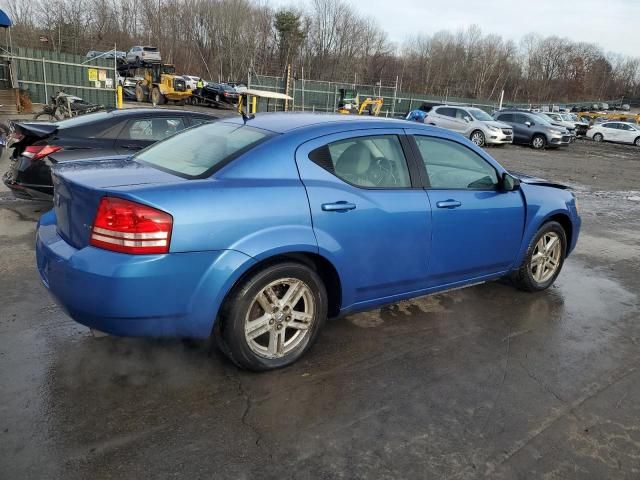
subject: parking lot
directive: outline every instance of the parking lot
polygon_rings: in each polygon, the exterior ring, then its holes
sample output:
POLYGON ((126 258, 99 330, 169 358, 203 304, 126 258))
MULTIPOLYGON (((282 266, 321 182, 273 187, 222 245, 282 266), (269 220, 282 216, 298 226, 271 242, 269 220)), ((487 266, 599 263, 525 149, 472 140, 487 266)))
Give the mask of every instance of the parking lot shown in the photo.
MULTIPOLYGON (((346 478, 551 478, 640 478, 640 274, 640 149, 580 140, 566 149, 541 151, 511 145, 489 150, 505 167, 570 184, 578 195, 583 222, 581 238, 554 287, 540 294, 523 293, 504 283, 496 282, 388 306, 383 309, 328 321, 314 350, 290 368, 262 374, 239 371, 206 342, 129 339, 92 336, 88 329, 70 320, 55 304, 41 284, 36 270, 33 246, 37 217, 49 206, 15 199, 6 191, 0 192, 0 394, 0 477, 5 478, 346 478)), ((0 162, 0 173, 7 168, 6 153, 0 162)))

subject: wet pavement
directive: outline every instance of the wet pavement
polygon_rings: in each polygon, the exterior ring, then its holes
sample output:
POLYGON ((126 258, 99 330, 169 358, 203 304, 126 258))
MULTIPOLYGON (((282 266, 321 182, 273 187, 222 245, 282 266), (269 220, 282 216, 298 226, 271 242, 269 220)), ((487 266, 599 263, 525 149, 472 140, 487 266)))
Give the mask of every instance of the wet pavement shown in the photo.
POLYGON ((489 150, 508 167, 570 183, 578 191, 584 224, 581 239, 554 287, 541 294, 526 294, 499 282, 401 303, 375 311, 329 321, 313 351, 292 367, 263 375, 238 371, 205 342, 97 338, 62 314, 41 285, 35 269, 33 242, 35 220, 46 206, 15 200, 0 191, 0 479, 78 478, 251 478, 332 479, 461 478, 640 479, 640 202, 632 200, 639 195, 640 152, 621 147, 583 143, 561 152, 536 152, 516 146, 489 150))

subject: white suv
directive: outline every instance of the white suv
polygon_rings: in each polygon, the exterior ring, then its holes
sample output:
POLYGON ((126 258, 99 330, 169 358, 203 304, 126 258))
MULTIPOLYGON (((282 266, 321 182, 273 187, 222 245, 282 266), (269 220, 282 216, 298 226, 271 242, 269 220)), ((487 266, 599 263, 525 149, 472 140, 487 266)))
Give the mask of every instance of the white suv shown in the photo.
POLYGON ((474 143, 479 146, 490 145, 498 145, 509 144, 513 142, 513 130, 510 125, 496 121, 488 114, 479 108, 473 107, 464 107, 443 105, 435 107, 430 111, 425 119, 424 123, 433 125, 460 133, 468 138, 474 143))
POLYGON ((134 46, 127 52, 126 57, 126 62, 140 66, 144 63, 161 63, 161 58, 160 53, 157 47, 149 46, 134 46))

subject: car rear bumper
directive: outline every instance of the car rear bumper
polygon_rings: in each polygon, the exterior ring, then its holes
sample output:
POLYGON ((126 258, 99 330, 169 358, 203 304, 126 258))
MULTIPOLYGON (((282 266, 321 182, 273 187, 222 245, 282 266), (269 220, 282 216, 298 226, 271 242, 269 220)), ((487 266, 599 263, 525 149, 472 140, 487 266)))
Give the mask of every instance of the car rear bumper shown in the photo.
POLYGON ((242 253, 230 250, 178 253, 159 255, 131 255, 112 252, 89 246, 81 249, 76 249, 70 245, 57 233, 54 212, 48 212, 41 219, 38 225, 36 244, 37 265, 42 281, 56 300, 75 321, 92 328, 114 335, 125 336, 206 338, 210 335, 220 306, 226 293, 236 280, 236 272, 244 271, 243 267, 254 263, 253 259, 242 253))

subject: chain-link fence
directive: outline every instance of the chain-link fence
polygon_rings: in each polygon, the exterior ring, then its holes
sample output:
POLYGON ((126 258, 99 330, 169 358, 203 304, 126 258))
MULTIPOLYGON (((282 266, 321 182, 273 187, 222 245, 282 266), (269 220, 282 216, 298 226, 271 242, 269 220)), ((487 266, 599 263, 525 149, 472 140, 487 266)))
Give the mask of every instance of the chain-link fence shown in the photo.
MULTIPOLYGON (((321 81, 292 76, 289 80, 289 87, 287 92, 287 78, 282 76, 259 75, 250 73, 248 77, 249 88, 287 94, 294 99, 288 102, 287 110, 294 111, 334 112, 338 109, 339 93, 340 89, 354 90, 359 94, 361 101, 367 97, 384 99, 380 116, 403 117, 409 112, 425 103, 429 103, 472 106, 480 108, 490 113, 500 106, 498 101, 445 96, 418 94, 399 90, 396 81, 394 85, 383 85, 381 81, 374 85, 343 82, 321 81)), ((285 101, 260 98, 258 105, 258 111, 285 111, 285 101)), ((550 112, 556 106, 565 105, 560 103, 550 103, 546 105, 518 103, 509 103, 509 106, 521 108, 547 107, 550 112)), ((608 103, 612 105, 621 102, 617 100, 611 100, 607 102, 571 102, 572 106, 592 108, 596 104, 608 103)))
POLYGON ((15 73, 18 88, 28 91, 29 97, 33 103, 47 103, 49 98, 62 89, 69 94, 77 96, 88 102, 113 107, 116 103, 115 89, 117 85, 117 71, 114 59, 99 58, 95 59, 88 59, 82 56, 21 47, 13 47, 11 53, 5 51, 0 56, 6 65, 10 64, 15 73))

